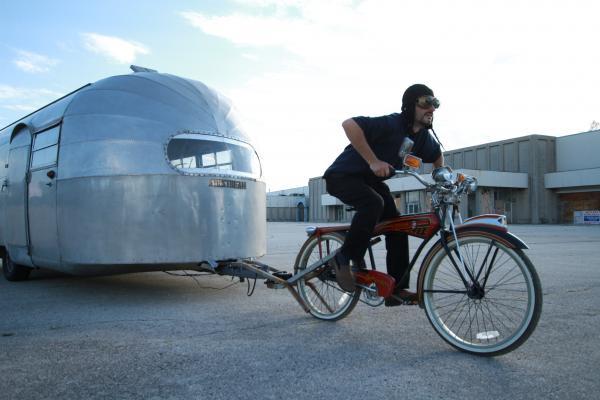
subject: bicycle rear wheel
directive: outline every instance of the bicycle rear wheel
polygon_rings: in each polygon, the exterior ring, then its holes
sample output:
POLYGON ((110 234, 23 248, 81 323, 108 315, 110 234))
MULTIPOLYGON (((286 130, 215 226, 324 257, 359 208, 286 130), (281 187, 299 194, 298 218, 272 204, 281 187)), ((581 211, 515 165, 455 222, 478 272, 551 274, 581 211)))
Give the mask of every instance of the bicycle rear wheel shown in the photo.
MULTIPOLYGON (((542 291, 538 276, 530 260, 520 249, 507 247, 498 241, 486 236, 470 236, 461 238, 459 234, 459 245, 465 266, 476 279, 466 287, 445 251, 442 247, 433 255, 424 275, 423 284, 423 301, 427 317, 438 334, 448 343, 461 351, 484 356, 492 356, 504 354, 517 348, 529 337, 537 325, 542 310, 542 291)), ((448 245, 455 260, 460 266, 455 240, 448 245)), ((463 272, 466 279, 470 281, 467 274, 463 272)))
MULTIPOLYGON (((297 282, 298 292, 309 308, 311 314, 318 319, 334 321, 345 317, 353 310, 360 298, 361 289, 357 288, 353 293, 346 292, 338 285, 333 268, 325 265, 297 282)), ((340 248, 344 241, 343 235, 336 233, 328 233, 319 237, 313 236, 304 243, 297 257, 295 267, 295 273, 300 272, 313 263, 333 253, 340 248)))

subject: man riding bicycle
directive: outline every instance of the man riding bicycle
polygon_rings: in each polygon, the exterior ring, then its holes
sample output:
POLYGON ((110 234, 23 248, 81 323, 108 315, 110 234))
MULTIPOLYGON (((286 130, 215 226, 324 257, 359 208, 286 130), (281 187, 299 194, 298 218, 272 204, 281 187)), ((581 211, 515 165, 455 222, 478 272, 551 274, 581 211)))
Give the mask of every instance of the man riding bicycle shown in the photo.
MULTIPOLYGON (((358 267, 363 267, 363 260, 375 226, 379 221, 395 217, 399 214, 389 188, 383 181, 391 177, 393 170, 402 168, 402 161, 399 152, 406 137, 414 142, 412 153, 426 162, 433 163, 435 168, 443 166, 444 161, 439 142, 431 134, 434 111, 439 107, 439 101, 435 98, 432 90, 423 84, 416 84, 407 88, 402 98, 402 112, 379 117, 354 117, 343 122, 342 126, 350 143, 327 170, 324 175, 327 192, 353 207, 356 211, 343 245, 332 261, 338 283, 343 290, 350 292, 355 290, 354 276, 350 265, 351 261, 358 267)), ((404 233, 386 234, 386 262, 388 274, 395 278, 397 284, 393 297, 386 299, 385 306, 395 306, 405 303, 416 304, 418 295, 408 290, 410 277, 409 265, 408 236, 404 233)))

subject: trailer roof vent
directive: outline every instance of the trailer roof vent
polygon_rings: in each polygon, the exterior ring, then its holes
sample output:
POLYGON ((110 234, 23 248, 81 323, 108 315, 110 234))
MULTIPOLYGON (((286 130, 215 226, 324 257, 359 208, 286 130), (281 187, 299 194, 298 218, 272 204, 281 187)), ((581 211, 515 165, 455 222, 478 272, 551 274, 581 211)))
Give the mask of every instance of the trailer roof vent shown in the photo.
POLYGON ((130 68, 134 73, 143 72, 151 72, 155 73, 159 71, 152 69, 135 65, 131 65, 130 68))

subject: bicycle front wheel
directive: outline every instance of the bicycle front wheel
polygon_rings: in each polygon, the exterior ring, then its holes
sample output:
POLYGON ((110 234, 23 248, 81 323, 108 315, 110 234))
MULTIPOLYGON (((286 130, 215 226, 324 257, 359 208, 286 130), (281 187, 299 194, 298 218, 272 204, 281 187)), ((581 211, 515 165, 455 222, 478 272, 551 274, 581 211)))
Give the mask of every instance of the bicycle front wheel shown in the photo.
MULTIPOLYGON (((346 292, 338 285, 333 268, 325 265, 297 282, 298 292, 309 308, 311 315, 319 319, 333 321, 343 318, 353 310, 360 298, 361 289, 357 288, 353 293, 346 292)), ((301 272, 308 266, 333 253, 340 248, 344 240, 344 236, 335 232, 309 238, 304 244, 297 257, 295 268, 295 273, 301 272)))
POLYGON ((464 264, 460 265, 456 241, 449 242, 449 247, 454 259, 463 272, 467 285, 463 281, 442 247, 433 255, 424 275, 423 284, 423 302, 427 317, 438 334, 448 343, 461 351, 484 356, 492 356, 504 354, 517 348, 528 338, 535 328, 540 317, 542 306, 542 291, 538 276, 530 260, 520 249, 506 247, 500 242, 486 236, 468 236, 461 238, 459 233, 459 245, 464 264), (469 278, 465 268, 469 270, 474 280, 469 278))

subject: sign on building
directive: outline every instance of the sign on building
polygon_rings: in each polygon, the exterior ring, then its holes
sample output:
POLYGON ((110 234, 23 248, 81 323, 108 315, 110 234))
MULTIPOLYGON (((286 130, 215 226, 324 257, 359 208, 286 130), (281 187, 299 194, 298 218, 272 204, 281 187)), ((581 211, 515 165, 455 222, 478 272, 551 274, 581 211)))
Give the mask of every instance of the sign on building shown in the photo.
POLYGON ((584 211, 574 211, 574 224, 596 224, 600 225, 600 210, 588 210, 584 211))

